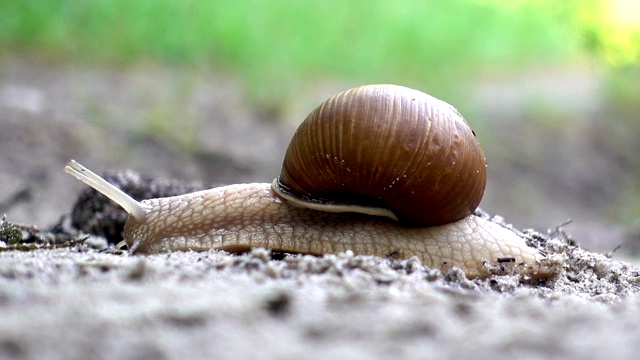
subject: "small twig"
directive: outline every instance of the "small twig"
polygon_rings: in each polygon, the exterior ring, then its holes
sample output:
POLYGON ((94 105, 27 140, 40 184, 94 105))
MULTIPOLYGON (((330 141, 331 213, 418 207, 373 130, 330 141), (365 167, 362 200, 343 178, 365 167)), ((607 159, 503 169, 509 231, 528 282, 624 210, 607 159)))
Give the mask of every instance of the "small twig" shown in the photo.
POLYGON ((616 251, 622 247, 622 244, 620 244, 605 254, 606 257, 610 259, 611 259, 616 251))

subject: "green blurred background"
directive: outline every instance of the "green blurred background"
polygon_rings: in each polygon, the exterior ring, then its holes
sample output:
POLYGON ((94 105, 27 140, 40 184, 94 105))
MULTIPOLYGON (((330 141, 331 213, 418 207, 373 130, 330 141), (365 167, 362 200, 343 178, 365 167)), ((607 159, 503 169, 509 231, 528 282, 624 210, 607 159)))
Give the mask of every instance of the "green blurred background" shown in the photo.
POLYGON ((82 1, 0 1, 0 45, 3 51, 22 51, 35 52, 53 60, 69 60, 112 65, 124 65, 145 61, 160 62, 185 66, 211 68, 242 73, 255 97, 261 101, 278 102, 296 92, 303 83, 326 77, 350 78, 362 81, 397 82, 417 87, 428 86, 454 92, 456 82, 480 76, 488 72, 523 70, 534 65, 567 64, 588 58, 608 66, 629 66, 637 64, 640 50, 639 5, 634 0, 526 1, 477 0, 427 1, 290 1, 142 0, 82 1))
POLYGON ((183 101, 200 76, 223 74, 239 80, 249 105, 276 123, 289 121, 288 116, 306 112, 326 97, 324 88, 341 88, 362 83, 395 83, 417 88, 454 104, 477 131, 488 152, 494 194, 488 204, 496 211, 514 217, 521 227, 530 225, 550 227, 587 208, 583 223, 602 220, 622 230, 627 239, 636 237, 640 207, 640 161, 638 157, 640 117, 640 3, 636 0, 541 0, 356 1, 154 0, 65 0, 20 1, 0 0, 0 51, 3 64, 20 59, 36 59, 40 67, 76 66, 128 73, 141 68, 177 68, 185 79, 162 111, 150 109, 145 129, 161 140, 187 151, 197 151, 193 144, 198 132, 198 124, 185 121, 183 101), (176 138, 172 122, 181 117, 188 135, 176 138))

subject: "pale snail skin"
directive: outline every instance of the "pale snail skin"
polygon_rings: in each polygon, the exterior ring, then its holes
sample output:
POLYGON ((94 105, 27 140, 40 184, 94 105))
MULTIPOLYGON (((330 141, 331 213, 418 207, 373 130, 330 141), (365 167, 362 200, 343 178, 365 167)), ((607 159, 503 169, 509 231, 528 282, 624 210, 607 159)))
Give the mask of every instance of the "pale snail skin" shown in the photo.
POLYGON ((395 218, 395 214, 391 211, 375 207, 335 205, 328 209, 321 204, 315 204, 315 209, 306 208, 305 202, 281 191, 277 178, 272 184, 262 183, 230 185, 178 196, 145 200, 138 202, 78 163, 71 159, 65 170, 122 206, 130 215, 126 223, 123 236, 130 253, 156 253, 174 251, 204 251, 215 249, 236 252, 245 251, 255 247, 266 248, 278 251, 319 255, 350 250, 355 254, 374 255, 386 258, 407 259, 415 255, 426 266, 443 270, 459 267, 470 278, 490 276, 488 266, 506 259, 511 263, 529 265, 532 277, 544 276, 544 271, 534 265, 544 258, 537 250, 527 246, 524 240, 515 233, 499 225, 473 215, 466 215, 462 219, 441 225, 426 227, 407 227, 384 217, 359 214, 352 211, 395 218))

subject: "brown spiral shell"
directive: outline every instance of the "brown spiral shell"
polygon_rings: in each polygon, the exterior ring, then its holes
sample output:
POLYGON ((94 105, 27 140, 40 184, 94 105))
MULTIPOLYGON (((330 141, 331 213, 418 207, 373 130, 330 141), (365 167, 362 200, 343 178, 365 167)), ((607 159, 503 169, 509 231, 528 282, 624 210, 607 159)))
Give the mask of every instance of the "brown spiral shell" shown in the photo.
POLYGON ((273 183, 278 190, 315 204, 349 204, 390 209, 401 222, 409 226, 428 226, 444 224, 459 220, 472 213, 480 202, 486 185, 486 161, 482 150, 471 129, 457 110, 450 105, 420 91, 393 85, 367 85, 345 91, 326 100, 307 117, 294 134, 285 156, 280 177, 273 183))

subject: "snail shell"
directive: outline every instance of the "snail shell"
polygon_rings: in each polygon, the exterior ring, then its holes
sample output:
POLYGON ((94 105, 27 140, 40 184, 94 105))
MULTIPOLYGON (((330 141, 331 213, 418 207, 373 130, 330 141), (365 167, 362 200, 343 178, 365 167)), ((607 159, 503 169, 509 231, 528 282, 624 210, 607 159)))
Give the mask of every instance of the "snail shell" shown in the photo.
POLYGON ((345 91, 326 100, 307 117, 295 133, 286 152, 280 177, 274 181, 273 188, 282 196, 300 205, 326 211, 350 211, 381 215, 397 219, 404 224, 415 226, 432 226, 454 222, 472 213, 480 202, 486 185, 486 163, 484 154, 473 132, 458 111, 450 105, 422 92, 397 85, 367 85, 345 91))

